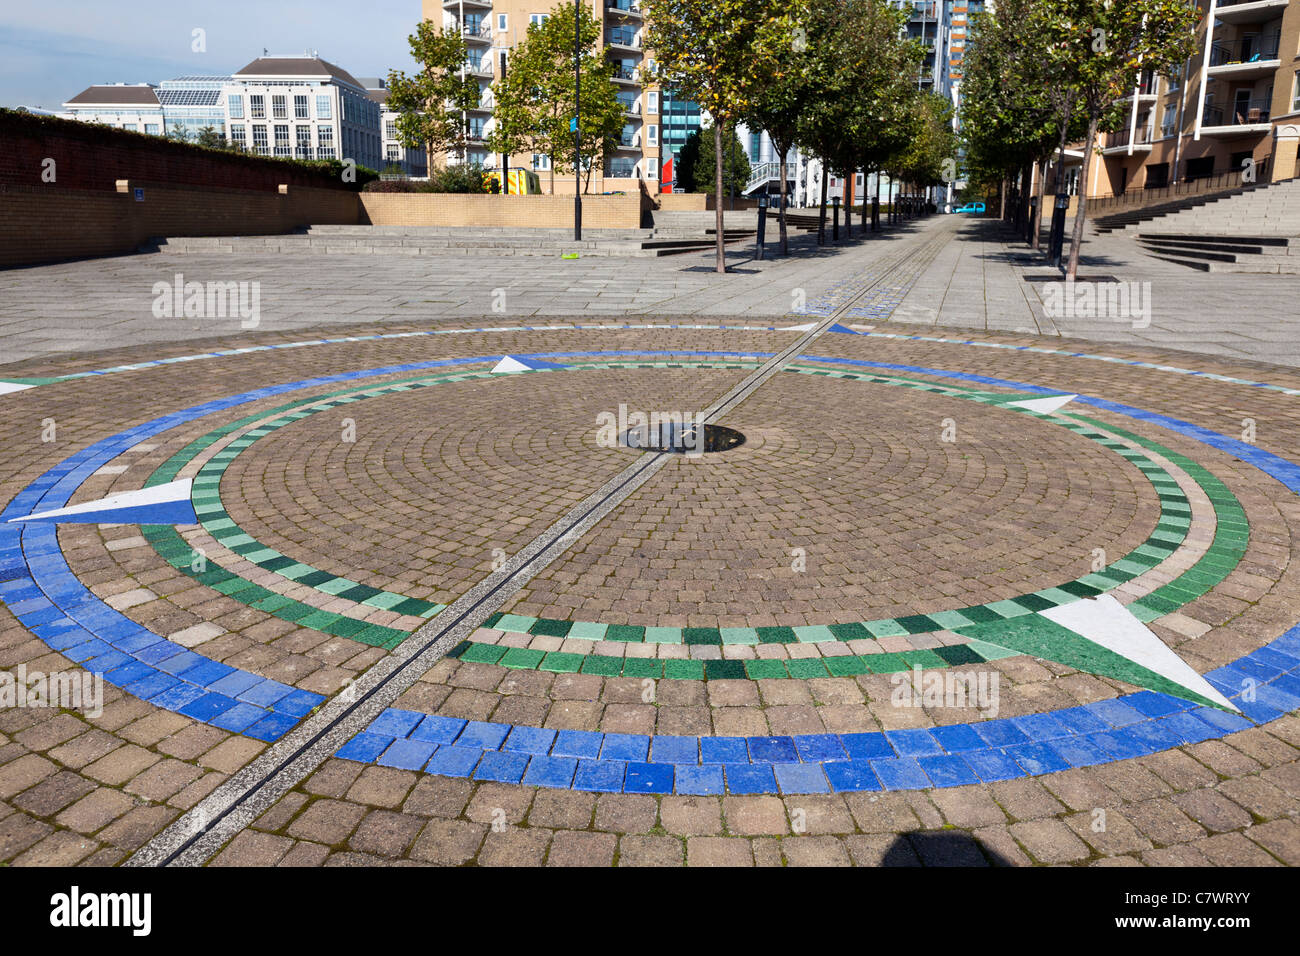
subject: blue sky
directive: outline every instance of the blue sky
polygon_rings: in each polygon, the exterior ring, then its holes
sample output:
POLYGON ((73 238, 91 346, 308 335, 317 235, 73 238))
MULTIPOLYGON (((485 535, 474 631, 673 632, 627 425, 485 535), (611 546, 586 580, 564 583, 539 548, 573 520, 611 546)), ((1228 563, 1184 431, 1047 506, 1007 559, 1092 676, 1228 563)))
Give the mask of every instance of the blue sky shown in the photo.
POLYGON ((53 110, 91 84, 117 82, 156 82, 186 73, 223 74, 235 71, 268 49, 272 54, 300 53, 311 49, 357 76, 385 76, 391 68, 411 69, 407 38, 421 17, 421 0, 314 0, 310 2, 275 0, 47 0, 0 4, 0 106, 36 106, 53 110), (198 27, 206 32, 206 53, 192 52, 193 32, 198 27))

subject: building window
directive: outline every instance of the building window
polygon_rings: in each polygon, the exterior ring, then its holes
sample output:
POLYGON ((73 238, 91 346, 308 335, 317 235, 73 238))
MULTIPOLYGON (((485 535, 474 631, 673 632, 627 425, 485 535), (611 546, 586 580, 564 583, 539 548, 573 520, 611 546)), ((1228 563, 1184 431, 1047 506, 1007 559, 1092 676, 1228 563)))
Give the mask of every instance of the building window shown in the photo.
POLYGON ((229 115, 233 119, 244 119, 243 106, 243 99, 242 95, 232 94, 228 96, 229 115))
POLYGON ((659 114, 659 95, 657 91, 649 91, 647 94, 647 112, 651 114, 659 114))
POLYGON ((535 170, 545 170, 549 169, 550 163, 549 157, 543 154, 532 154, 532 168, 535 170))
POLYGON ((308 97, 305 95, 294 95, 295 119, 309 119, 309 110, 308 97))
POLYGON ((254 151, 260 154, 265 155, 269 153, 267 133, 267 127, 263 124, 254 124, 253 129, 253 145, 254 151))
POLYGON ((331 98, 327 95, 318 95, 316 98, 316 119, 331 119, 331 98))
POLYGON ((296 155, 300 158, 304 158, 308 159, 312 158, 311 139, 311 127, 304 125, 300 125, 296 127, 296 142, 297 150, 296 155))
POLYGON ((260 95, 250 95, 250 114, 252 119, 258 119, 265 118, 265 107, 264 96, 260 95))
POLYGON ((390 162, 395 162, 400 159, 399 148, 396 144, 389 144, 387 147, 387 160, 390 162))
POLYGON ((501 12, 497 17, 497 28, 498 32, 505 32, 507 29, 507 14, 501 12))
POLYGON ((649 125, 646 127, 647 131, 647 146, 658 146, 658 125, 649 125))
POLYGON ((286 97, 283 95, 276 95, 272 97, 273 114, 273 118, 280 119, 287 118, 287 108, 286 97))
POLYGON ((547 21, 549 14, 530 14, 530 26, 539 26, 543 24, 547 21))
POLYGON ((319 126, 317 131, 318 139, 318 158, 334 158, 335 152, 334 129, 332 125, 319 126))
POLYGON ((274 128, 275 140, 275 156, 291 156, 290 143, 289 126, 286 124, 276 124, 274 128))
POLYGON ((231 142, 238 149, 242 150, 247 148, 246 133, 246 128, 242 125, 236 125, 231 127, 231 142))
POLYGON ((396 120, 387 120, 385 123, 385 138, 389 140, 397 140, 396 120))
POLYGON ((149 135, 160 135, 160 131, 161 129, 160 124, 155 124, 145 123, 145 133, 149 135))
POLYGON ((1297 71, 1295 75, 1295 86, 1293 96, 1292 111, 1300 111, 1300 71, 1297 71))

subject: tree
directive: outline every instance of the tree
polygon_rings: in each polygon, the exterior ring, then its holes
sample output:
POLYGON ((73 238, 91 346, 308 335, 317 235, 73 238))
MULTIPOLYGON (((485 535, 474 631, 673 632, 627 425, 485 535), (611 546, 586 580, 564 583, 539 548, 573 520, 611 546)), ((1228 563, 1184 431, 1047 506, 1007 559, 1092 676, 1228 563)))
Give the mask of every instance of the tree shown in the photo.
POLYGON ((782 256, 789 252, 786 213, 788 186, 788 156, 798 137, 800 119, 807 106, 820 92, 814 83, 815 74, 813 63, 816 53, 809 48, 808 37, 810 6, 807 0, 783 0, 786 15, 791 17, 795 24, 789 45, 774 49, 768 63, 769 72, 766 80, 755 92, 744 114, 746 125, 766 132, 779 159, 780 199, 778 209, 779 251, 782 256))
MULTIPOLYGON (((751 172, 750 162, 733 127, 724 134, 722 188, 722 196, 740 194, 748 183, 751 172)), ((712 152, 706 151, 699 154, 693 173, 694 191, 714 196, 717 187, 716 158, 712 152)), ((707 140, 715 135, 712 126, 707 124, 700 129, 699 140, 707 140)))
POLYGON ((1046 67, 1048 75, 1058 86, 1074 92, 1074 110, 1060 118, 1062 127, 1069 127, 1076 111, 1088 120, 1081 180, 1066 278, 1076 278, 1086 216, 1089 169, 1098 133, 1112 130, 1122 114, 1116 107, 1117 100, 1131 92, 1135 75, 1142 69, 1167 74, 1191 56, 1200 15, 1198 7, 1183 0, 1040 0, 1045 8, 1046 67))
POLYGON ((908 12, 884 0, 810 0, 806 21, 809 47, 818 51, 809 79, 817 93, 803 107, 798 128, 798 143, 822 158, 823 167, 819 242, 823 241, 828 170, 847 177, 858 167, 879 170, 886 167, 912 136, 916 119, 914 108, 916 69, 923 55, 920 43, 903 39, 908 12))
POLYGON ((914 122, 913 127, 914 132, 907 146, 897 154, 895 169, 900 179, 920 188, 938 185, 954 172, 952 165, 956 150, 956 135, 952 128, 952 108, 946 97, 930 92, 922 92, 913 101, 914 122))
POLYGON ((478 105, 480 94, 478 80, 466 70, 467 48, 459 27, 439 28, 424 19, 408 39, 412 56, 420 70, 411 76, 401 71, 391 71, 388 78, 388 107, 399 114, 396 122, 397 140, 407 149, 427 148, 431 159, 436 154, 460 151, 463 161, 468 162, 468 110, 478 105))
POLYGON ((677 183, 683 189, 689 192, 695 192, 696 177, 695 170, 701 157, 703 139, 699 128, 691 132, 677 153, 674 166, 674 172, 677 183))
MULTIPOLYGON (((723 194, 723 128, 743 116, 766 79, 768 61, 773 52, 793 42, 795 25, 778 0, 641 0, 648 24, 646 46, 654 50, 659 64, 659 75, 643 77, 647 83, 659 79, 698 104, 714 121, 715 195, 723 194)), ((716 271, 726 272, 723 203, 715 202, 716 271)))
POLYGON ((229 148, 226 139, 215 127, 209 125, 200 129, 195 140, 198 145, 210 148, 224 150, 229 148))
POLYGON ((188 143, 193 141, 187 127, 177 121, 168 133, 166 138, 179 142, 188 143))
MULTIPOLYGON (((488 148, 497 153, 535 152, 550 157, 552 193, 555 171, 573 170, 576 159, 571 119, 575 116, 574 3, 563 3, 555 7, 544 22, 530 24, 526 36, 514 50, 504 76, 493 84, 495 124, 488 138, 488 148)), ((589 186, 593 170, 615 151, 624 124, 622 103, 617 98, 618 91, 612 79, 616 65, 600 52, 601 25, 585 4, 581 6, 580 25, 582 41, 580 138, 583 161, 587 163, 583 191, 589 186)))

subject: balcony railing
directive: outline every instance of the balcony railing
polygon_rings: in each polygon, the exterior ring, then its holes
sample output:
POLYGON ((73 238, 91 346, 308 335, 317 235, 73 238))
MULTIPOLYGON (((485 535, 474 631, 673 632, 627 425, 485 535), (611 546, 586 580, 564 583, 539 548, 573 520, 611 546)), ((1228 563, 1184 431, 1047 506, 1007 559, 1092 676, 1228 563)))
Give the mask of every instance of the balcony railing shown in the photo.
POLYGON ((627 47, 639 47, 636 32, 632 30, 615 29, 607 31, 606 38, 608 43, 615 44, 627 47))
POLYGON ((1280 47, 1280 35, 1271 35, 1267 37, 1235 41, 1226 43, 1218 42, 1212 45, 1210 63, 1211 67, 1253 63, 1278 59, 1280 47))
POLYGON ((640 6, 632 0, 606 0, 605 9, 621 13, 642 16, 640 6))
POLYGON ((1270 101, 1264 97, 1236 103, 1230 108, 1206 106, 1204 111, 1202 127, 1264 124, 1268 122, 1270 117, 1270 101))
POLYGON ((637 71, 634 69, 630 69, 623 67, 617 67, 612 74, 614 79, 633 81, 637 81, 637 71))
POLYGON ((490 41, 492 36, 492 25, 490 20, 483 20, 481 21, 470 21, 462 25, 462 36, 467 39, 483 40, 490 41))
POLYGON ((623 163, 617 162, 611 162, 608 166, 605 175, 611 178, 634 178, 636 174, 636 166, 634 162, 623 163))
MULTIPOLYGON (((1103 149, 1125 147, 1130 144, 1130 130, 1126 128, 1107 135, 1103 149)), ((1140 125, 1132 133, 1132 144, 1137 145, 1145 145, 1151 143, 1151 131, 1144 125, 1140 125)))

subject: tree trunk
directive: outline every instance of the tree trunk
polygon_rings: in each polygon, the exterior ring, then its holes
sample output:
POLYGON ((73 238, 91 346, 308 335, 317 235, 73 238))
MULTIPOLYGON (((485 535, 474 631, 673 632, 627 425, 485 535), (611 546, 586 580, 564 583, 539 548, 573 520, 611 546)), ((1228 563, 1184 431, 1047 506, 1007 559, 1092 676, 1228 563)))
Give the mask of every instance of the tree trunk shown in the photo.
POLYGON ((828 190, 828 179, 826 161, 822 158, 820 172, 821 185, 820 192, 819 223, 818 228, 818 245, 825 245, 826 210, 828 190))
POLYGON ((780 178, 778 219, 779 231, 779 249, 782 256, 788 256, 788 238, 786 214, 787 188, 787 162, 788 144, 779 144, 773 143, 778 148, 780 157, 779 166, 779 174, 780 178))
POLYGON ((1097 117, 1092 117, 1089 122, 1088 135, 1084 148, 1083 165, 1081 171, 1076 215, 1072 233, 1071 247, 1066 276, 1068 280, 1076 280, 1085 223, 1090 166, 1098 125, 1097 117))
POLYGON ((724 215, 722 202, 723 188, 723 142, 722 131, 723 121, 721 117, 715 117, 714 127, 715 149, 715 220, 716 242, 716 272, 726 273, 724 223, 724 215))
POLYGON ((999 190, 1000 206, 1000 218, 1005 222, 1006 214, 1006 204, 1007 182, 1004 177, 999 190))
POLYGON ((879 231, 879 224, 878 215, 880 203, 880 167, 874 168, 875 182, 875 215, 873 215, 872 226, 873 232, 879 231))
POLYGON ((1041 230, 1043 203, 1045 192, 1045 181, 1047 172, 1048 162, 1045 158, 1038 165, 1038 177, 1037 202, 1034 214, 1031 242, 1031 249, 1040 250, 1041 242, 1041 230))

